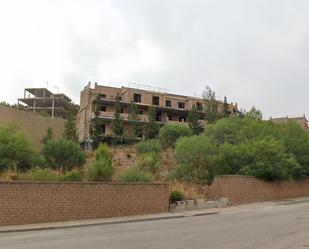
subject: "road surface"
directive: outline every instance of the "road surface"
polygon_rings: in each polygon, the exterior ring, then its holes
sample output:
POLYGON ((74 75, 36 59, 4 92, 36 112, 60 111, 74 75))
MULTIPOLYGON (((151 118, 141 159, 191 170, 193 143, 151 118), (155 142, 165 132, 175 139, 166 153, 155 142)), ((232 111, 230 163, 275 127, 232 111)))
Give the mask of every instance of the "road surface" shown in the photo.
POLYGON ((252 206, 236 209, 227 209, 223 213, 215 215, 182 218, 178 219, 161 220, 96 226, 65 229, 8 233, 4 233, 0 234, 0 249, 7 249, 104 249, 222 249, 226 248, 231 249, 240 249, 247 248, 251 249, 262 248, 270 249, 287 248, 285 249, 309 248, 309 201, 295 204, 280 204, 252 206))

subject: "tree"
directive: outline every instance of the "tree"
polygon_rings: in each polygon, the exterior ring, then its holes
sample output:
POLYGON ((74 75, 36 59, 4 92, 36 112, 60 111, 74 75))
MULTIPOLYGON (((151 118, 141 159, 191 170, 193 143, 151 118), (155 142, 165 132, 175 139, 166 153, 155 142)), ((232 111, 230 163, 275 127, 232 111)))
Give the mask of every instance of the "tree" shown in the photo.
POLYGON ((202 124, 201 123, 200 116, 195 105, 193 105, 193 106, 189 113, 188 114, 188 124, 190 128, 193 132, 193 134, 197 135, 203 132, 204 130, 204 128, 202 124))
POLYGON ((264 138, 266 139, 261 139, 249 141, 241 144, 238 147, 236 158, 238 158, 238 164, 240 167, 240 174, 250 175, 269 181, 281 179, 292 179, 296 175, 300 174, 301 167, 295 159, 294 157, 286 153, 285 154, 285 149, 282 143, 272 138, 264 138))
POLYGON ((107 181, 111 179, 113 173, 112 158, 113 156, 112 151, 108 146, 107 144, 100 144, 100 146, 96 149, 95 154, 95 161, 87 168, 86 172, 86 176, 88 181, 107 181))
POLYGON ((175 178, 181 181, 190 182, 201 184, 209 183, 214 175, 214 163, 213 158, 216 152, 217 148, 207 137, 203 136, 192 136, 190 137, 184 137, 177 140, 175 148, 175 152, 176 166, 174 174, 175 178))
POLYGON ((145 123, 145 137, 148 139, 156 138, 159 133, 159 128, 160 130, 159 124, 156 123, 156 109, 154 106, 150 106, 148 110, 148 123, 145 123))
POLYGON ((78 167, 82 166, 85 162, 85 155, 78 144, 71 140, 67 140, 63 138, 57 140, 51 140, 47 142, 42 151, 48 167, 58 170, 61 174, 68 170, 72 170, 74 167, 78 167))
POLYGON ((53 130, 51 127, 47 127, 45 134, 41 139, 41 141, 40 139, 41 144, 46 145, 49 140, 53 140, 54 139, 54 135, 53 130))
POLYGON ((128 118, 133 127, 133 136, 136 137, 141 137, 142 135, 142 126, 140 122, 140 117, 139 119, 137 105, 131 100, 129 108, 129 114, 128 118))
POLYGON ((78 142, 78 140, 76 128, 76 121, 74 111, 73 109, 70 109, 68 115, 68 117, 65 123, 65 128, 63 132, 63 137, 66 139, 71 140, 77 142, 78 142))
POLYGON ((118 137, 122 137, 123 133, 123 119, 121 116, 121 112, 120 97, 118 93, 116 97, 115 96, 114 113, 114 117, 112 121, 112 126, 113 134, 118 137))
POLYGON ((192 130, 188 127, 184 125, 178 124, 166 124, 160 129, 159 134, 159 139, 160 143, 163 148, 174 147, 175 144, 178 138, 179 139, 180 137, 191 136, 192 134, 192 130))
POLYGON ((101 96, 102 95, 98 94, 95 99, 93 103, 94 105, 94 117, 91 122, 90 127, 90 135, 92 142, 92 148, 95 149, 98 147, 101 140, 102 131, 101 124, 99 118, 99 108, 101 96))
POLYGON ((250 118, 257 120, 262 120, 262 118, 263 116, 261 111, 259 110, 254 106, 250 109, 250 111, 245 114, 245 117, 250 118))
POLYGON ((229 108, 226 96, 224 97, 223 110, 223 115, 224 117, 228 117, 228 113, 229 115, 228 110, 229 109, 228 106, 229 108))
POLYGON ((16 172, 17 170, 25 171, 29 169, 33 166, 36 166, 41 163, 40 158, 29 142, 24 134, 19 131, 16 127, 0 127, 0 171, 4 171, 10 169, 16 172))
POLYGON ((218 104, 216 98, 215 92, 208 86, 206 86, 206 87, 202 94, 203 98, 204 106, 205 110, 205 121, 206 119, 209 124, 214 123, 220 116, 218 112, 218 104))
POLYGON ((283 143, 286 149, 286 152, 294 156, 299 163, 303 168, 305 176, 309 176, 309 136, 308 131, 305 131, 302 127, 301 129, 300 125, 295 122, 291 121, 290 121, 286 124, 282 125, 283 127, 283 133, 282 137, 283 143))

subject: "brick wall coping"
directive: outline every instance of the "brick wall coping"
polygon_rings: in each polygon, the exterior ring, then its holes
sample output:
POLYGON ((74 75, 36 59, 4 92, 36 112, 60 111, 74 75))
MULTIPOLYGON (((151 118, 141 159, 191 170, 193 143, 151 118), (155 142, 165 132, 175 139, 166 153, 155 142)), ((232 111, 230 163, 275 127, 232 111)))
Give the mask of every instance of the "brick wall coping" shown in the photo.
POLYGON ((3 184, 21 184, 19 185, 28 184, 46 184, 65 185, 73 184, 80 185, 168 185, 168 183, 155 182, 151 183, 145 182, 92 182, 74 181, 0 181, 0 185, 3 184))

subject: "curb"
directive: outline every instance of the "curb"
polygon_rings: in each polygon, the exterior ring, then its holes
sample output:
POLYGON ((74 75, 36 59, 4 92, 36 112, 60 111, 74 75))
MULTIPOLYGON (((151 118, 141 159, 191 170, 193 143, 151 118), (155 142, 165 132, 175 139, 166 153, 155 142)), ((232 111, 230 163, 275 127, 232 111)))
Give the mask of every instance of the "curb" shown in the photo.
POLYGON ((55 224, 55 225, 41 227, 40 228, 39 223, 37 227, 20 228, 15 228, 1 229, 1 226, 0 229, 0 234, 3 233, 23 232, 32 231, 54 230, 57 229, 65 229, 81 227, 97 226, 106 225, 118 224, 125 223, 134 223, 146 221, 166 220, 171 219, 188 218, 186 217, 202 216, 211 215, 221 213, 218 211, 214 212, 208 212, 192 214, 188 214, 184 213, 177 215, 169 216, 142 218, 124 220, 108 221, 97 222, 91 223, 87 223, 60 225, 55 224))

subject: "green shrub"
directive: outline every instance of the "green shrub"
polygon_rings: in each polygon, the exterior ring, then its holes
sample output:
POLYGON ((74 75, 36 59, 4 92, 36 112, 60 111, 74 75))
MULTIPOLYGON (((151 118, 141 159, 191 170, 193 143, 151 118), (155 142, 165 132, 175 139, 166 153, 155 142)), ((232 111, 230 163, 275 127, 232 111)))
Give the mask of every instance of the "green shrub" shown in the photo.
POLYGON ((157 154, 153 152, 149 153, 143 154, 138 158, 136 165, 138 168, 151 173, 152 174, 153 174, 157 173, 160 167, 160 164, 159 159, 157 154))
POLYGON ((302 174, 300 166, 293 156, 291 156, 285 152, 284 146, 278 141, 272 138, 267 139, 261 139, 253 141, 249 141, 238 146, 237 156, 241 174, 250 175, 266 180, 289 179, 302 174))
POLYGON ((181 138, 176 142, 175 151, 176 167, 173 175, 176 179, 187 182, 191 182, 198 183, 202 184, 207 183, 213 178, 214 174, 214 162, 213 158, 217 150, 216 146, 205 136, 193 136, 189 137, 185 137, 181 138))
POLYGON ((170 195, 169 199, 171 203, 174 203, 178 201, 182 201, 183 199, 183 194, 179 191, 172 191, 170 194, 170 195))
POLYGON ((291 121, 284 125, 283 126, 283 134, 282 138, 284 146, 285 146, 286 152, 294 156, 294 157, 297 161, 303 168, 305 176, 309 176, 309 133, 300 127, 297 123, 291 121))
POLYGON ((112 151, 107 144, 100 144, 98 148, 97 148, 95 152, 96 160, 100 160, 98 159, 104 158, 108 160, 112 160, 113 155, 112 152, 112 151))
POLYGON ((146 140, 142 141, 136 145, 136 147, 138 154, 153 153, 151 152, 158 153, 160 148, 159 143, 160 142, 156 139, 148 139, 150 140, 146 140))
POLYGON ((174 147, 175 143, 179 137, 191 136, 193 134, 191 129, 188 127, 184 125, 178 124, 166 124, 160 129, 159 136, 160 143, 163 148, 172 147, 174 147))
POLYGON ((132 167, 127 170, 120 176, 120 180, 123 182, 150 182, 152 181, 152 177, 146 172, 136 167, 132 167))
POLYGON ((72 170, 75 166, 80 167, 85 163, 85 155, 78 144, 71 140, 67 140, 62 138, 58 140, 51 140, 47 142, 42 151, 48 167, 59 170, 62 174, 67 170, 72 170))
POLYGON ((0 127, 0 171, 4 171, 10 169, 14 171, 25 171, 29 169, 34 166, 39 166, 39 164, 43 162, 32 146, 28 141, 25 135, 19 131, 16 127, 0 127))
POLYGON ((60 176, 59 175, 59 180, 62 181, 82 181, 83 179, 82 173, 81 172, 76 170, 71 170, 73 171, 67 171, 64 175, 60 176))
POLYGON ((95 161, 87 168, 86 173, 86 179, 89 181, 98 181, 96 182, 108 181, 111 179, 113 172, 112 161, 103 157, 98 160, 95 161))
POLYGON ((58 180, 58 176, 53 172, 49 169, 45 168, 32 168, 29 172, 20 174, 19 173, 18 178, 19 180, 28 181, 56 181, 58 180))

